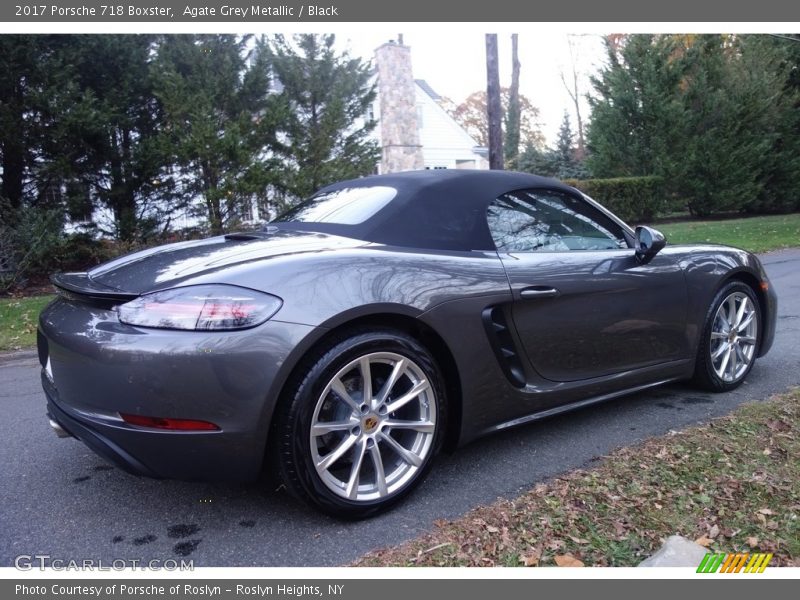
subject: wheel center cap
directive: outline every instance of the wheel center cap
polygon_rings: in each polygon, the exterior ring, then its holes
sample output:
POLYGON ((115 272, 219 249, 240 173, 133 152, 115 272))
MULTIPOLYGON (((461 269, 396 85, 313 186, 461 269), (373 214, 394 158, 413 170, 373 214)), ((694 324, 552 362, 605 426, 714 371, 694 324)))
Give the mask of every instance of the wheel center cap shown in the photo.
POLYGON ((372 433, 378 426, 380 422, 378 416, 373 414, 369 414, 363 418, 362 423, 362 427, 365 433, 372 433))
POLYGON ((729 343, 734 343, 738 338, 738 337, 735 331, 731 331, 728 337, 729 343))

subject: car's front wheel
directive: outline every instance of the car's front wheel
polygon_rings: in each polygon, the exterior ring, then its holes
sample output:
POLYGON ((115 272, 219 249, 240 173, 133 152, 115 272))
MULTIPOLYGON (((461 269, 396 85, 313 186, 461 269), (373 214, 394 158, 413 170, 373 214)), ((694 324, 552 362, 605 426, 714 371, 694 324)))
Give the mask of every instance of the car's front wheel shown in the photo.
POLYGON ((757 357, 761 318, 758 298, 749 286, 739 281, 732 281, 723 287, 717 294, 708 312, 698 353, 695 371, 695 381, 705 388, 719 392, 732 390, 740 385, 750 371, 757 357))
POLYGON ((440 444, 446 417, 446 402, 439 369, 433 356, 417 340, 401 332, 387 330, 357 333, 344 339, 310 362, 291 386, 276 414, 273 442, 277 444, 278 469, 288 490, 330 515, 348 518, 363 518, 387 509, 409 493, 425 475, 440 444))

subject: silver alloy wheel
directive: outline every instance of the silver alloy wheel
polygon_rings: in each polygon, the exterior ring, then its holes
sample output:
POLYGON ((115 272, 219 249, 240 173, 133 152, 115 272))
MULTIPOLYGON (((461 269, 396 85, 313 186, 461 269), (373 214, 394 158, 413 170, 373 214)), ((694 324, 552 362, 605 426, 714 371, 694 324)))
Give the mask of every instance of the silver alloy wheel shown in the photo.
POLYGON ((712 366, 717 376, 726 383, 734 382, 743 377, 754 358, 758 331, 757 309, 749 296, 741 292, 733 292, 722 302, 716 312, 712 326, 709 348, 712 366))
POLYGON ((376 352, 359 357, 340 369, 327 384, 318 400, 311 420, 310 441, 311 456, 317 473, 326 486, 340 497, 353 501, 370 501, 389 497, 404 487, 424 464, 432 449, 436 429, 437 407, 434 389, 420 366, 407 357, 392 352, 376 352))

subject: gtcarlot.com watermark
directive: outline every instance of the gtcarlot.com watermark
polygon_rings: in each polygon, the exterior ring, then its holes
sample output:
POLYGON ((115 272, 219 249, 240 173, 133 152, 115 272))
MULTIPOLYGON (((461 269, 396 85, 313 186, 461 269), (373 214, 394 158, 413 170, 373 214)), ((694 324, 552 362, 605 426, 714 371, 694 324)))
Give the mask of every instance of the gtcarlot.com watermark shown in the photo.
POLYGON ((34 555, 20 555, 15 558, 14 563, 15 568, 22 571, 39 570, 72 571, 122 571, 131 569, 138 570, 194 571, 193 560, 159 559, 144 560, 136 559, 118 559, 108 560, 87 558, 79 559, 64 559, 45 554, 36 554, 34 555))

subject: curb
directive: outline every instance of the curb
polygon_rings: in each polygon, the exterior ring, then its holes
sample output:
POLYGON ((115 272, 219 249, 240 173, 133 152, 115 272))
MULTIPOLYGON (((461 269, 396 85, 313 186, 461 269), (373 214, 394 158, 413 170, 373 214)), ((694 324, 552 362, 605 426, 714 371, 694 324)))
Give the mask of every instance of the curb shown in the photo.
POLYGON ((9 352, 0 352, 0 366, 4 366, 11 363, 14 363, 33 359, 38 360, 38 351, 35 349, 28 349, 24 350, 21 350, 9 352))

